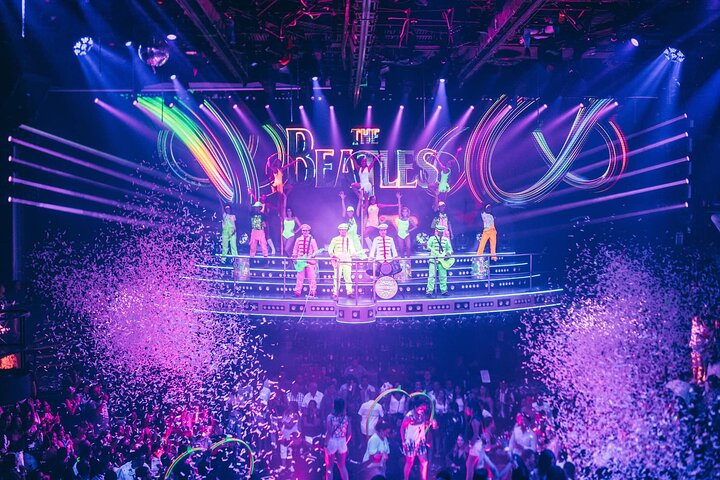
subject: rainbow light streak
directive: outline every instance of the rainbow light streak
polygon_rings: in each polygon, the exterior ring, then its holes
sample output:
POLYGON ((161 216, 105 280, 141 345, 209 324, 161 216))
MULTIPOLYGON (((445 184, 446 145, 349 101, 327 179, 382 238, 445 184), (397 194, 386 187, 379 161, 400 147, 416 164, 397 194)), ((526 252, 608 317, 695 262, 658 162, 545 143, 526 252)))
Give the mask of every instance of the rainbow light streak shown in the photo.
POLYGON ((13 157, 11 161, 16 164, 25 166, 30 168, 73 180, 107 190, 111 190, 130 196, 134 196, 157 202, 157 198, 152 197, 136 192, 128 190, 112 185, 106 183, 100 182, 76 175, 36 164, 31 162, 26 161, 16 157, 13 157))
POLYGON ((164 109, 163 99, 152 97, 137 97, 138 106, 144 111, 153 115, 167 125, 187 147, 196 159, 219 194, 227 201, 240 201, 233 189, 230 170, 227 159, 222 152, 222 148, 212 134, 204 132, 188 115, 184 113, 182 108, 164 109))
POLYGON ((228 436, 224 439, 215 443, 209 447, 209 451, 213 452, 222 446, 231 443, 238 443, 242 445, 249 453, 249 470, 248 477, 251 477, 254 471, 254 467, 255 461, 254 454, 252 450, 248 444, 242 440, 238 438, 228 436))
POLYGON ((127 160, 86 146, 63 138, 43 131, 26 125, 20 125, 20 129, 24 130, 55 141, 113 162, 131 169, 135 171, 142 172, 152 176, 158 179, 164 180, 166 175, 148 167, 127 160))
MULTIPOLYGON (((593 180, 589 180, 574 173, 568 171, 563 179, 564 182, 578 189, 600 191, 607 190, 613 186, 627 167, 627 142, 619 128, 614 122, 610 121, 609 123, 618 139, 617 143, 620 149, 619 156, 616 147, 616 143, 611 140, 609 132, 601 125, 596 123, 594 126, 595 130, 601 135, 608 150, 607 168, 603 174, 593 180)), ((550 148, 541 132, 537 131, 534 134, 540 152, 544 160, 547 164, 552 169, 554 163, 558 161, 554 156, 550 148)))
POLYGON ((240 179, 238 178, 236 169, 230 169, 233 173, 232 177, 240 195, 249 188, 254 190, 259 183, 258 177, 253 158, 251 147, 247 144, 237 128, 216 106, 206 100, 204 103, 206 107, 205 111, 209 111, 216 120, 224 129, 228 137, 232 143, 238 158, 239 166, 242 171, 242 176, 246 181, 244 186, 239 185, 240 179))
POLYGON ((32 144, 16 138, 12 138, 12 143, 32 149, 49 155, 54 157, 95 171, 127 182, 131 184, 142 186, 150 190, 164 192, 177 198, 180 198, 179 193, 173 191, 173 190, 161 187, 153 183, 117 172, 117 171, 96 165, 59 152, 32 144))
MULTIPOLYGON (((431 427, 435 414, 434 400, 427 393, 420 391, 409 393, 399 386, 398 387, 386 390, 380 393, 374 400, 369 410, 370 413, 382 399, 389 394, 397 392, 406 395, 410 399, 417 396, 423 396, 427 398, 431 409, 430 421, 425 432, 426 435, 431 427)), ((369 430, 370 414, 366 421, 366 432, 369 430)))
POLYGON ((43 184, 26 180, 16 177, 10 177, 9 181, 14 184, 21 185, 72 197, 114 207, 146 214, 150 215, 154 214, 152 210, 130 204, 126 204, 105 198, 73 191, 66 189, 43 184))
POLYGON ((512 221, 522 220, 533 217, 553 213, 579 207, 608 201, 670 188, 689 184, 687 179, 676 181, 624 192, 605 196, 597 198, 574 202, 521 213, 515 215, 511 215, 512 221))
POLYGON ((617 215, 592 219, 587 223, 594 224, 601 223, 646 215, 680 209, 688 208, 689 204, 686 202, 679 204, 671 205, 649 209, 618 215, 617 215))
POLYGON ((126 224, 151 228, 159 228, 161 225, 154 223, 116 215, 108 214, 100 212, 70 207, 55 204, 25 200, 20 198, 13 197, 9 197, 9 201, 13 203, 36 207, 56 211, 94 218, 126 224))
POLYGON ((206 178, 196 177, 181 167, 175 156, 173 145, 173 140, 175 136, 175 133, 168 130, 161 130, 158 135, 157 140, 157 149, 173 173, 180 179, 185 182, 202 188, 211 182, 206 178))
POLYGON ((551 152, 542 132, 535 130, 533 137, 544 159, 550 168, 539 180, 529 187, 518 192, 506 192, 498 185, 492 175, 492 161, 497 144, 508 128, 523 114, 535 104, 535 100, 519 99, 516 109, 507 105, 507 96, 501 96, 487 111, 472 133, 465 154, 466 163, 465 170, 472 193, 478 202, 482 202, 480 187, 475 184, 478 178, 485 193, 496 202, 503 202, 510 205, 521 205, 542 200, 563 181, 579 188, 597 190, 607 189, 614 184, 627 166, 627 144, 619 128, 614 122, 609 122, 614 133, 619 137, 619 152, 610 140, 609 133, 598 123, 603 112, 613 99, 591 100, 589 107, 580 107, 563 146, 557 157, 551 152), (598 130, 605 141, 610 155, 606 172, 599 178, 590 180, 571 174, 570 170, 585 144, 588 136, 593 129, 598 130))
POLYGON ((198 452, 203 451, 203 449, 199 447, 193 448, 188 448, 188 450, 175 458, 168 468, 163 478, 165 480, 167 480, 170 475, 172 471, 177 465, 181 461, 192 454, 198 452))

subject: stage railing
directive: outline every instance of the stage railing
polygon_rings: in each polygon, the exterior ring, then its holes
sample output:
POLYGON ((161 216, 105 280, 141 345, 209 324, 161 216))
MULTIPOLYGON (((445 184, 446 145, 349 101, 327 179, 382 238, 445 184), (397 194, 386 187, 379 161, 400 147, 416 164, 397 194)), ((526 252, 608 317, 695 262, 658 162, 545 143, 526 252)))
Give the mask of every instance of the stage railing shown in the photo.
MULTIPOLYGON (((492 289, 492 281, 527 279, 527 291, 532 291, 534 282, 533 278, 538 275, 534 270, 536 253, 513 253, 497 253, 495 256, 503 260, 494 261, 491 254, 455 254, 451 256, 457 262, 449 270, 462 270, 469 269, 470 273, 448 276, 448 283, 458 280, 474 279, 486 282, 488 295, 492 289), (527 270, 520 268, 513 277, 507 278, 511 269, 527 266, 527 270), (507 263, 507 259, 513 259, 517 261, 507 263), (499 273, 493 273, 493 269, 503 271, 499 273)), ((234 270, 238 268, 246 270, 247 278, 237 281, 262 281, 264 278, 252 277, 252 271, 260 272, 275 271, 281 272, 282 284, 282 298, 287 298, 295 284, 288 281, 289 274, 296 272, 293 259, 285 256, 275 256, 223 255, 217 254, 219 258, 231 260, 231 264, 219 267, 234 270), (280 270, 262 266, 250 267, 251 259, 278 263, 280 270)), ((373 302, 377 300, 376 293, 373 287, 379 278, 387 275, 377 275, 376 260, 365 258, 354 258, 347 263, 351 263, 351 275, 353 287, 353 298, 356 304, 366 300, 364 293, 362 299, 359 293, 360 287, 367 288, 371 293, 370 298, 373 302)), ((334 268, 320 268, 321 262, 328 263, 331 259, 326 256, 319 256, 314 259, 316 263, 316 280, 318 287, 332 286, 336 273, 334 268)), ((404 274, 406 266, 402 264, 418 263, 422 266, 430 260, 429 254, 394 258, 401 263, 404 274)), ((404 285, 427 281, 427 277, 413 277, 411 272, 409 276, 400 275, 399 284, 404 285)), ((339 279, 340 287, 344 283, 339 279)))

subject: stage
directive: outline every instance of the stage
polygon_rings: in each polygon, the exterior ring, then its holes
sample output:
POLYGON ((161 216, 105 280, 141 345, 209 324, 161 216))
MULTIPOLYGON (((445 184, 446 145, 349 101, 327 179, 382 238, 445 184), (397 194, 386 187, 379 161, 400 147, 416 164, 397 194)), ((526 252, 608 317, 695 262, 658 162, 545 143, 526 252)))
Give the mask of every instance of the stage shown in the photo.
POLYGON ((417 255, 401 261, 402 271, 391 277, 374 277, 367 273, 369 262, 362 260, 353 261, 353 280, 355 287, 353 294, 348 296, 342 286, 338 300, 332 298, 333 271, 328 258, 319 258, 318 288, 316 297, 310 297, 306 283, 300 296, 294 296, 296 275, 292 261, 283 257, 261 257, 235 256, 226 265, 222 256, 217 257, 217 263, 196 265, 198 274, 185 277, 186 281, 210 284, 213 294, 209 295, 214 312, 267 317, 309 318, 332 319, 342 323, 370 323, 378 319, 410 317, 444 317, 527 310, 557 306, 562 289, 549 287, 548 272, 532 267, 538 264, 538 254, 498 253, 498 261, 472 255, 456 255, 455 264, 448 270, 448 296, 441 296, 438 291, 427 297, 428 255, 417 255))

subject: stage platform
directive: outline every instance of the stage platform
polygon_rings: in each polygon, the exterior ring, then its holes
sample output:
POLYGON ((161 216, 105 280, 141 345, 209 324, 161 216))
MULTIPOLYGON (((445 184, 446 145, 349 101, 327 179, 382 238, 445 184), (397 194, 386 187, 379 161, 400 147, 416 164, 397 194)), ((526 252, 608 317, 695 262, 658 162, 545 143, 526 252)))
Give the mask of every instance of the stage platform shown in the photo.
POLYGON ((230 314, 271 317, 312 318, 327 318, 343 323, 370 323, 383 318, 477 315, 485 313, 517 311, 557 306, 562 289, 548 287, 547 272, 532 269, 537 264, 538 254, 497 253, 497 261, 473 255, 455 255, 455 264, 448 270, 448 296, 441 296, 436 289, 432 297, 427 297, 428 255, 419 255, 400 261, 401 271, 390 278, 376 277, 369 273, 371 261, 353 261, 354 292, 348 296, 342 286, 338 300, 332 297, 333 268, 328 258, 318 258, 318 287, 316 297, 308 297, 308 286, 306 281, 300 297, 294 295, 296 273, 291 260, 283 257, 250 257, 241 255, 227 259, 218 255, 216 264, 199 264, 195 275, 184 278, 189 281, 204 283, 203 290, 211 301, 213 311, 230 314))

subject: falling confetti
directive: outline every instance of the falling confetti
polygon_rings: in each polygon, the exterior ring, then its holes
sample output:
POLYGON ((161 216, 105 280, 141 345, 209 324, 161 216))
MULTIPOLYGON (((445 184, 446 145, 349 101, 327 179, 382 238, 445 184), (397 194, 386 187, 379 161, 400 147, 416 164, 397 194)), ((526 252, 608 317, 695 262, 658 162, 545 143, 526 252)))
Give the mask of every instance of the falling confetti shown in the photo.
POLYGON ((686 405, 668 386, 668 381, 689 380, 690 362, 688 344, 692 316, 707 312, 709 303, 717 306, 720 276, 717 265, 687 251, 679 259, 677 251, 650 251, 628 246, 604 247, 581 249, 568 274, 568 297, 560 308, 524 316, 522 334, 528 367, 545 385, 550 393, 548 399, 556 409, 554 427, 586 479, 600 472, 607 478, 663 478, 670 473, 685 478, 706 478, 717 458, 707 453, 718 450, 711 443, 700 448, 698 441, 708 440, 709 436, 695 438, 694 433, 707 428, 701 419, 686 414, 693 404, 686 405))

